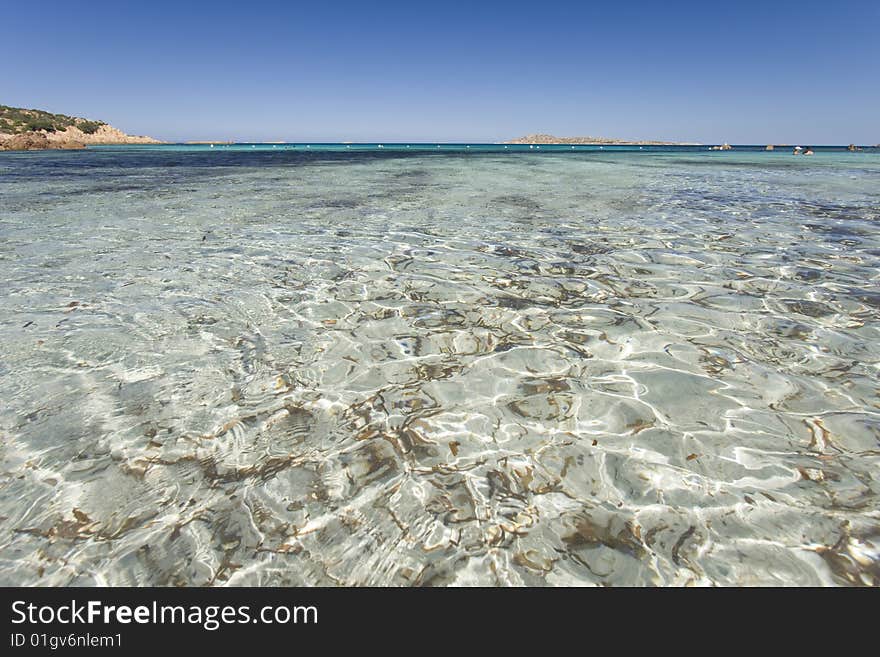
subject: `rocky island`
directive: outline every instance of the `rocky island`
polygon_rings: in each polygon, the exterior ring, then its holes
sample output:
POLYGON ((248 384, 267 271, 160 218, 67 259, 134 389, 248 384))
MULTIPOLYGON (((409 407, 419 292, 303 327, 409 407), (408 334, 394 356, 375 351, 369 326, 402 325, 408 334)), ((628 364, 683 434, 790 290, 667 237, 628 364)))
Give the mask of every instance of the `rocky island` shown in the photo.
POLYGON ((150 137, 129 135, 101 121, 92 120, 60 114, 54 114, 42 110, 18 108, 0 105, 0 151, 9 150, 81 149, 90 144, 156 144, 161 142, 150 137))
POLYGON ((576 137, 562 137, 546 134, 531 134, 504 142, 508 144, 596 144, 621 145, 697 145, 692 143, 651 140, 625 140, 612 138, 588 136, 576 137))

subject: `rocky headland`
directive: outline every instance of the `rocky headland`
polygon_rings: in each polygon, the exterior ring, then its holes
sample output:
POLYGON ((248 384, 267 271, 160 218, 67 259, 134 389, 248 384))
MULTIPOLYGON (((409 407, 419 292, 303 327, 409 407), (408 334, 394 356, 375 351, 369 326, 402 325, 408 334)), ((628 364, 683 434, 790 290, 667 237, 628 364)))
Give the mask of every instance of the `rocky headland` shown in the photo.
POLYGON ((91 144, 155 144, 163 143, 150 137, 129 135, 103 122, 60 114, 54 114, 40 110, 17 108, 0 105, 0 150, 82 149, 91 144))

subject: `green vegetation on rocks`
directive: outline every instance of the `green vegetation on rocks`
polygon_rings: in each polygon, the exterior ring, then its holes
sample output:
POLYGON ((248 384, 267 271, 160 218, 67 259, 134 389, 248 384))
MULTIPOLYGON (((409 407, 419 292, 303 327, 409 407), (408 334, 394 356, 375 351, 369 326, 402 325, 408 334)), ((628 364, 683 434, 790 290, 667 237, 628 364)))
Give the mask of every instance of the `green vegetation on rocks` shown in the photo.
POLYGON ((65 131, 68 127, 75 127, 87 134, 94 134, 105 123, 67 115, 50 113, 41 110, 18 108, 0 105, 0 134, 14 135, 29 132, 45 130, 47 132, 65 131))

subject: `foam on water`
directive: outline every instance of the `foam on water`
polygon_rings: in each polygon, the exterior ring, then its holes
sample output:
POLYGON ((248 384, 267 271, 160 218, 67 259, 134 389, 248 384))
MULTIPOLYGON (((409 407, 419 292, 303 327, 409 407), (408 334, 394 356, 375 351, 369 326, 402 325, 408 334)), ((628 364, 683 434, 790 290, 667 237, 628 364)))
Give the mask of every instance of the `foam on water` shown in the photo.
POLYGON ((8 585, 573 584, 880 584, 878 489, 880 425, 880 156, 874 153, 820 153, 810 159, 782 153, 427 154, 254 150, 132 148, 0 156, 0 583, 8 585))

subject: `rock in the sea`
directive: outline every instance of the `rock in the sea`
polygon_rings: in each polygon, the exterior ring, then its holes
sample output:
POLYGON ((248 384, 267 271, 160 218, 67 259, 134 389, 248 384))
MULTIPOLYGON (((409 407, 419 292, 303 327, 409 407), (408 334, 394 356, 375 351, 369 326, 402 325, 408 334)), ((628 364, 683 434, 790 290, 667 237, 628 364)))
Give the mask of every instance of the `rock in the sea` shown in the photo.
POLYGON ((86 147, 84 143, 73 140, 50 140, 44 132, 25 132, 24 133, 8 136, 0 135, 0 150, 5 150, 9 151, 20 150, 73 149, 81 149, 86 147))
POLYGON ((54 148, 62 149, 67 150, 76 150, 83 149, 87 146, 85 144, 79 141, 73 140, 67 140, 69 141, 55 142, 54 148))
POLYGON ((20 134, 11 136, 0 142, 0 146, 5 150, 39 150, 49 148, 49 143, 44 133, 27 132, 20 134))
POLYGON ((771 145, 767 145, 765 148, 766 151, 772 151, 775 149, 774 145, 770 144, 771 145))

